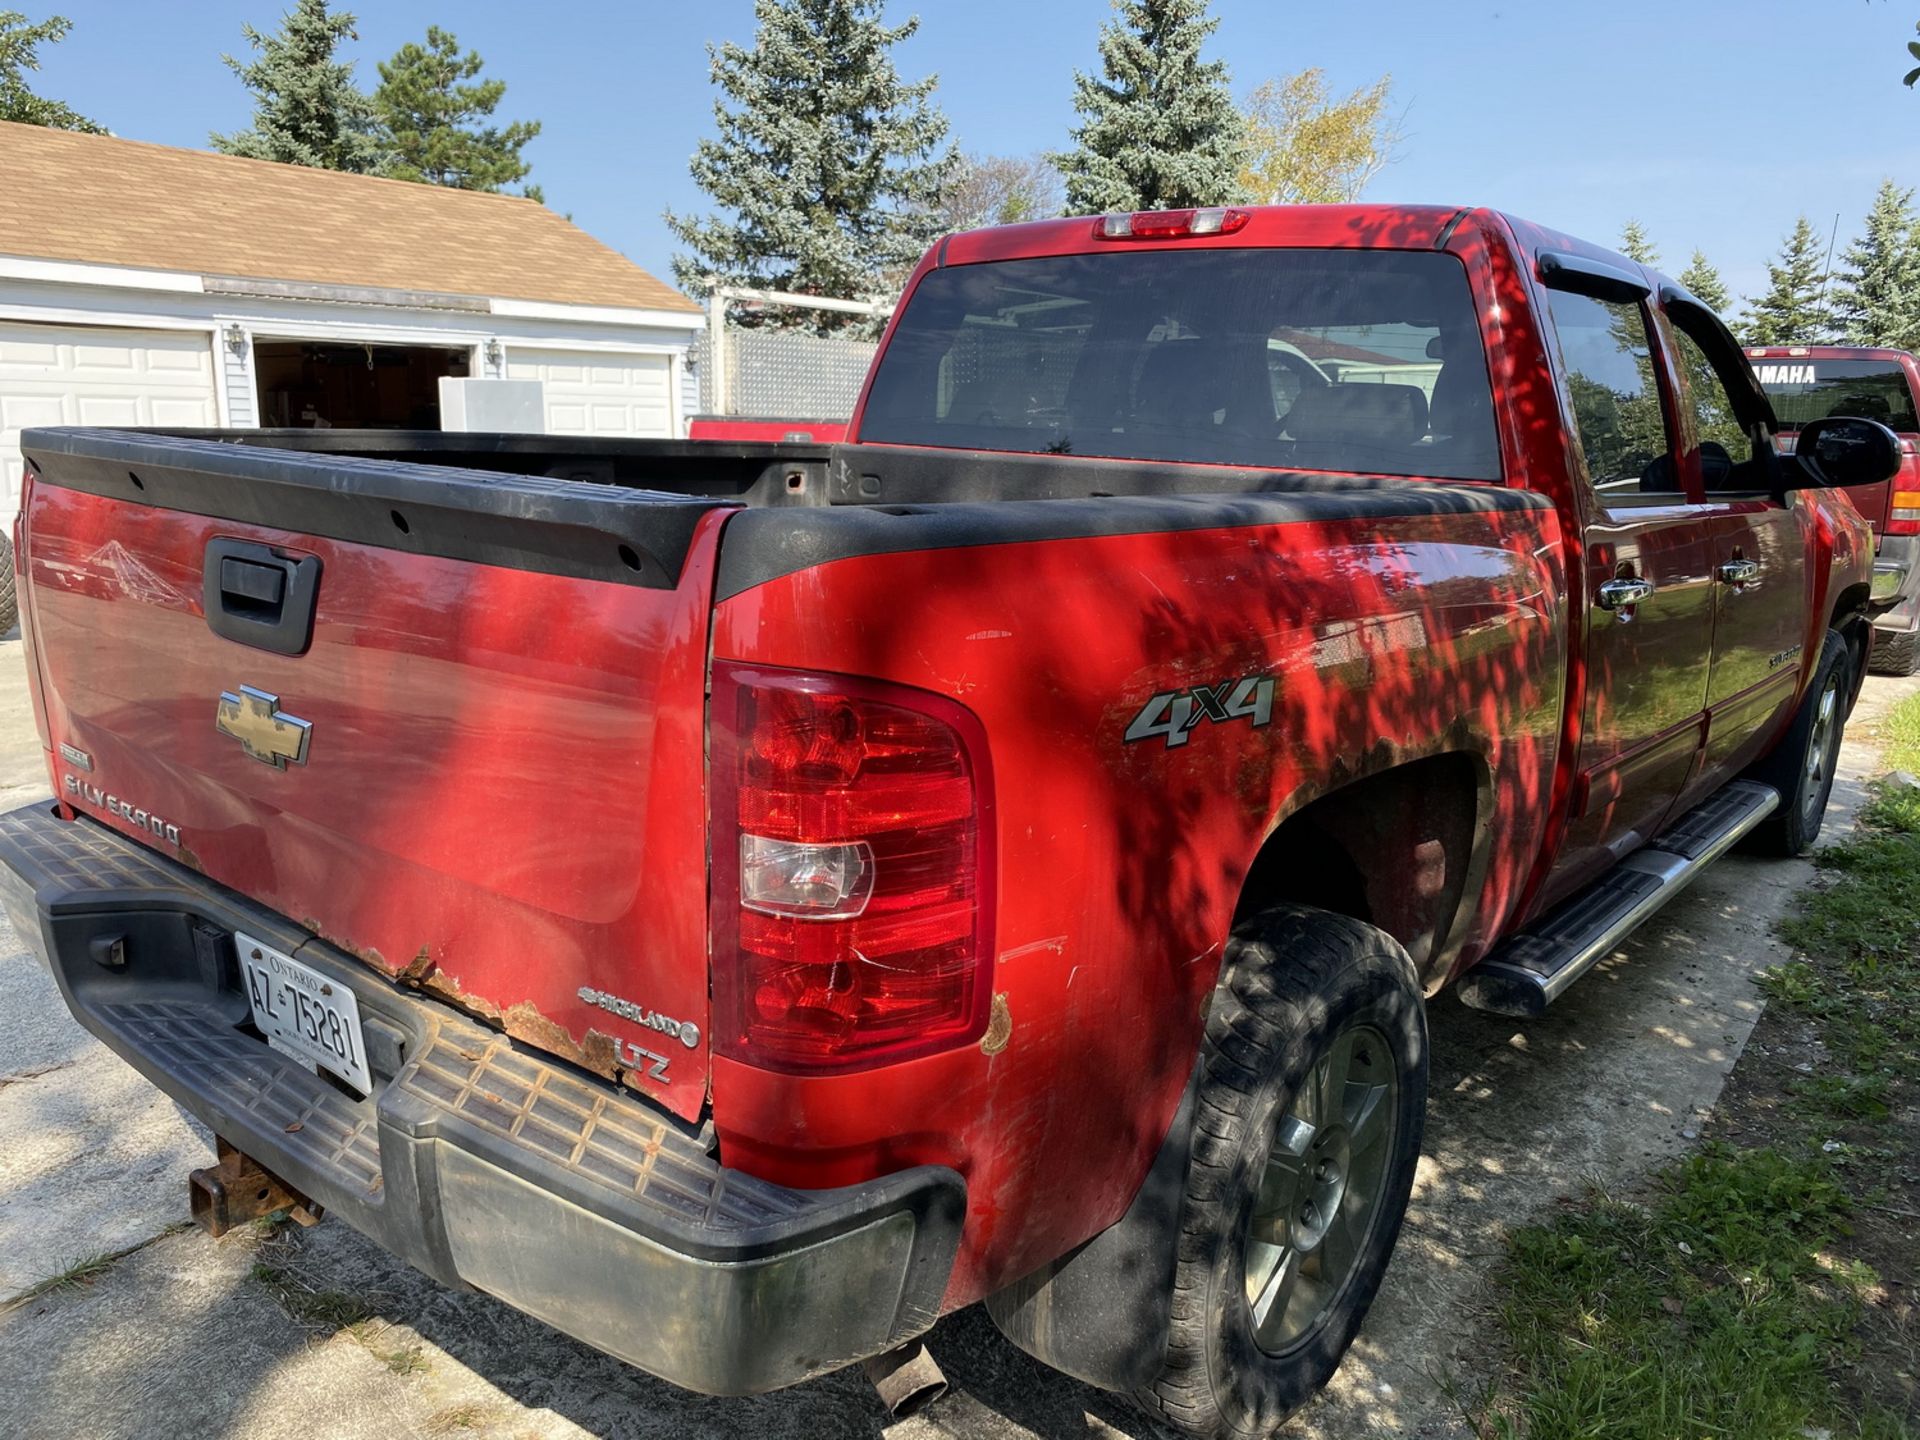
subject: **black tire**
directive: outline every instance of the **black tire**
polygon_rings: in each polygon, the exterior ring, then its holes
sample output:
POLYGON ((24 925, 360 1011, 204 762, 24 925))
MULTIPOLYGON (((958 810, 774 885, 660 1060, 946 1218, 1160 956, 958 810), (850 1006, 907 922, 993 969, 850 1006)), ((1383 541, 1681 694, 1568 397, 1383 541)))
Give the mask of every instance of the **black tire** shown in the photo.
POLYGON ((0 637, 10 633, 18 623, 18 611, 13 546, 9 536, 0 532, 0 637))
POLYGON ((1791 726, 1775 751, 1752 769, 1751 776, 1780 792, 1781 805, 1750 834, 1749 847, 1757 852, 1782 856, 1798 856, 1810 849, 1821 831, 1853 690, 1852 664, 1846 642, 1837 632, 1828 631, 1825 636, 1815 673, 1791 726))
MULTIPOLYGON (((1190 1436, 1229 1440, 1268 1436, 1326 1383, 1336 1369, 1378 1290, 1400 1229, 1419 1156, 1429 1066, 1424 1000, 1412 962, 1391 936, 1358 921, 1294 904, 1267 910, 1236 929, 1207 1018, 1192 1145, 1179 1212, 1169 1338, 1159 1371, 1134 1397, 1151 1414, 1190 1436), (1274 1253, 1292 1253, 1294 1282, 1280 1288, 1278 1264, 1261 1296, 1285 1323, 1290 1303, 1320 1308, 1295 1338, 1269 1352, 1258 1337, 1247 1273, 1274 1253), (1352 1106, 1350 1178, 1330 1204, 1317 1250, 1309 1250, 1293 1214, 1295 1199, 1339 1167, 1315 1160, 1347 1124, 1352 1106), (1283 1121, 1298 1135, 1297 1112, 1325 1088, 1322 1067, 1350 1037, 1347 1074, 1362 1077, 1341 1087, 1341 1112, 1308 1144, 1280 1139, 1283 1121), (1295 1154, 1302 1186, 1278 1209, 1256 1216, 1256 1204, 1295 1154), (1322 1292, 1309 1271, 1338 1247, 1354 1257, 1322 1292), (1373 1202, 1353 1225, 1363 1159, 1371 1176, 1380 1145, 1373 1202), (1256 1249, 1255 1220, 1282 1242, 1256 1249)), ((1313 1214, 1310 1197, 1299 1218, 1313 1214)))
POLYGON ((1920 661, 1920 631, 1895 632, 1875 631, 1868 667, 1871 674, 1902 677, 1912 675, 1920 661))

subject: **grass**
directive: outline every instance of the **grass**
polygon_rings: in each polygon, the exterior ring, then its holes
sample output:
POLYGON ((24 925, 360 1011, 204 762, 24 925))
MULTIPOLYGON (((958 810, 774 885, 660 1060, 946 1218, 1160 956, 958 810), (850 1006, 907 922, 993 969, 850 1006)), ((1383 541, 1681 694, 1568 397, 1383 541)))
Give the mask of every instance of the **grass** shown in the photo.
POLYGON ((1888 769, 1920 774, 1920 707, 1910 700, 1894 708, 1890 714, 1882 736, 1888 769))
MULTIPOLYGON (((1821 1433, 1886 1440, 1913 1435, 1913 1336, 1865 1256, 1874 1255, 1900 1281, 1911 1284, 1916 1106, 1920 1108, 1920 792, 1887 790, 1867 807, 1859 833, 1820 855, 1827 883, 1806 893, 1782 934, 1805 957, 1767 973, 1768 1023, 1807 1037, 1811 1060, 1756 1085, 1758 1126, 1740 1127, 1756 1144, 1715 1143, 1658 1174, 1651 1192, 1632 1201, 1595 1192, 1552 1221, 1515 1232, 1503 1270, 1500 1315, 1510 1362, 1508 1373, 1462 1410, 1481 1436, 1553 1440, 1660 1440, 1726 1435, 1748 1440, 1802 1440, 1821 1433)), ((1920 696, 1889 717, 1889 767, 1920 770, 1920 696)))
POLYGON ((116 1251, 96 1252, 65 1263, 61 1270, 35 1283, 0 1305, 0 1314, 10 1312, 42 1297, 86 1289, 107 1273, 121 1260, 159 1241, 192 1228, 190 1223, 182 1222, 166 1226, 152 1237, 116 1251))

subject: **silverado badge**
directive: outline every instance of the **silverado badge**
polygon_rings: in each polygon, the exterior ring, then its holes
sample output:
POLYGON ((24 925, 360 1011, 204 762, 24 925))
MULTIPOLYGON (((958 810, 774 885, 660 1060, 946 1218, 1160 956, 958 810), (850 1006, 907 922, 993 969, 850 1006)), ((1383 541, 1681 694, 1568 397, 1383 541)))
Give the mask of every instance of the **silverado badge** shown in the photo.
POLYGON ((285 769, 288 763, 302 764, 306 763, 311 724, 278 709, 278 696, 242 684, 237 693, 222 692, 216 708, 216 729, 239 741, 247 756, 278 769, 285 769))

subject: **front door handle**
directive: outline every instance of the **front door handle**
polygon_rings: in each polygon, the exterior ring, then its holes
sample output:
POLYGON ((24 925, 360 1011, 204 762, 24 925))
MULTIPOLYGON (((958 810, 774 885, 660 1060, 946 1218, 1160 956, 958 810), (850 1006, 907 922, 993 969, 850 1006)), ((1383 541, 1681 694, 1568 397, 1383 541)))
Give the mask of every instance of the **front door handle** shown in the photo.
POLYGON ((1602 608, 1612 611, 1630 607, 1648 598, 1654 593, 1655 587, 1651 581, 1638 578, 1622 578, 1603 583, 1598 589, 1597 602, 1602 608))
POLYGON ((1724 562, 1718 568, 1718 578, 1723 582, 1735 585, 1742 585, 1750 583, 1758 578, 1761 568, 1759 561, 1741 558, 1724 562))

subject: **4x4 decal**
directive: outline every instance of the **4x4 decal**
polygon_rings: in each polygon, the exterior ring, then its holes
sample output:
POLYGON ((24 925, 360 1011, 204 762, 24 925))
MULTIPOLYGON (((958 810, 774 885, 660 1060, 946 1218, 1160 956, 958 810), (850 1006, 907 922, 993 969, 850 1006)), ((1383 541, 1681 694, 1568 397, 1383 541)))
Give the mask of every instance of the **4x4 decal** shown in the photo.
POLYGON ((1195 686, 1188 690, 1160 692, 1152 696, 1128 726, 1124 738, 1129 743, 1162 736, 1168 748, 1186 744, 1194 728, 1203 720, 1219 723, 1245 718, 1256 728, 1267 726, 1271 719, 1275 678, 1257 675, 1227 680, 1211 686, 1195 686))

